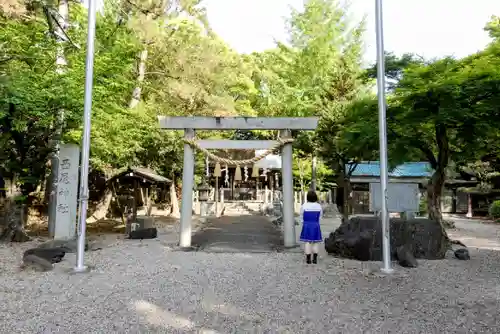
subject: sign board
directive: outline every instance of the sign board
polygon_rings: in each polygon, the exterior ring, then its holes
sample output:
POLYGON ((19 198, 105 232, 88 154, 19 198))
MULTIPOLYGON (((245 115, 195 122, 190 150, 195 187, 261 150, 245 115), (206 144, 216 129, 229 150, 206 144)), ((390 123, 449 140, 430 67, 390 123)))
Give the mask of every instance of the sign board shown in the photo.
MULTIPOLYGON (((388 183, 387 193, 388 201, 388 212, 419 212, 419 204, 420 198, 419 185, 416 183, 388 183)), ((382 207, 380 183, 369 183, 370 195, 369 211, 373 212, 381 211, 381 205, 382 207)))
POLYGON ((64 144, 60 146, 59 157, 59 162, 57 186, 57 200, 55 225, 54 234, 54 239, 70 239, 75 238, 76 234, 77 202, 79 163, 80 151, 79 146, 72 144, 64 144))

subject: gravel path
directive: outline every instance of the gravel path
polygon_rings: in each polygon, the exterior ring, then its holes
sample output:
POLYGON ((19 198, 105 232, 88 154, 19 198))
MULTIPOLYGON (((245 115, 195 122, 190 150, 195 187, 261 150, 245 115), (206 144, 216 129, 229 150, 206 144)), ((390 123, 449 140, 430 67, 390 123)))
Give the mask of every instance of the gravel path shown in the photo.
POLYGON ((30 248, 29 244, 10 246, 0 244, 0 259, 3 259, 0 286, 0 333, 293 333, 500 333, 500 318, 497 310, 500 296, 500 252, 471 249, 472 261, 445 260, 441 261, 421 261, 417 270, 406 270, 398 267, 395 275, 385 276, 373 272, 379 263, 366 263, 323 257, 317 266, 304 265, 301 253, 265 253, 237 254, 175 251, 167 246, 164 238, 146 241, 119 240, 100 251, 87 253, 87 263, 96 266, 90 274, 72 275, 65 272, 74 265, 75 254, 71 254, 50 273, 18 272, 18 266, 23 249, 30 248))
POLYGON ((199 250, 207 252, 218 252, 255 253, 262 252, 267 253, 281 248, 283 242, 279 228, 272 224, 270 219, 264 216, 246 215, 238 216, 223 216, 219 218, 213 218, 207 223, 205 227, 193 234, 192 240, 192 244, 197 246, 199 250))

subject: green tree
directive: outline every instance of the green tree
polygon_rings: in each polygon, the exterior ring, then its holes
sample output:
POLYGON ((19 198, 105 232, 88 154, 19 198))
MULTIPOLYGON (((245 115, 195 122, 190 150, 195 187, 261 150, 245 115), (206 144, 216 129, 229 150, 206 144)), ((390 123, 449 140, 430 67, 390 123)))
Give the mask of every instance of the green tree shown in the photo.
MULTIPOLYGON (((306 2, 302 11, 293 10, 287 22, 289 34, 288 44, 278 44, 276 49, 253 55, 258 69, 253 75, 259 94, 253 102, 253 106, 261 114, 281 116, 321 116, 331 121, 336 115, 337 105, 351 101, 365 89, 362 83, 362 37, 364 30, 364 22, 353 22, 349 17, 349 8, 341 6, 337 0, 311 0, 306 2)), ((316 134, 305 132, 294 134, 296 138, 295 147, 301 151, 301 155, 311 160, 317 155, 316 146, 311 145, 316 134)), ((322 136, 336 136, 335 132, 324 129, 322 136)), ((325 142, 329 139, 318 138, 319 142, 325 142)), ((313 175, 312 185, 317 183, 313 175)))
MULTIPOLYGON (((459 165, 475 159, 488 151, 489 141, 484 139, 491 138, 491 133, 497 133, 499 116, 497 106, 500 93, 500 72, 498 68, 500 61, 499 45, 493 43, 484 50, 461 60, 447 58, 423 64, 412 64, 405 70, 389 99, 388 116, 388 138, 390 150, 390 159, 396 163, 405 161, 420 160, 428 161, 433 169, 433 173, 427 188, 429 217, 442 223, 441 204, 442 191, 446 180, 446 172, 451 160, 459 165)), ((360 113, 350 120, 352 127, 359 127, 362 123, 365 131, 365 140, 370 137, 374 142, 377 137, 377 127, 370 126, 376 122, 375 114, 367 108, 365 113, 360 113)))
POLYGON ((69 128, 76 126, 82 104, 78 94, 82 90, 68 73, 56 74, 55 68, 56 42, 47 36, 47 23, 37 18, 36 11, 17 17, 8 17, 0 12, 0 45, 5 46, 0 49, 0 140, 1 144, 0 149, 0 175, 9 181, 10 210, 7 221, 9 227, 3 237, 18 239, 23 235, 20 204, 30 202, 30 195, 44 178, 46 168, 45 164, 51 151, 50 142, 58 135, 52 126, 57 120, 57 111, 61 109, 68 110, 65 126, 69 128))
POLYGON ((490 20, 485 27, 485 31, 487 31, 488 32, 490 37, 496 40, 500 39, 500 17, 498 16, 492 16, 490 20))
MULTIPOLYGON (((91 181, 99 175, 105 178, 126 165, 146 166, 173 177, 180 173, 182 140, 179 133, 158 130, 157 115, 190 115, 197 114, 214 115, 255 114, 251 102, 257 92, 251 78, 254 65, 229 48, 208 26, 203 8, 198 1, 170 1, 132 1, 107 3, 103 15, 98 15, 96 28, 91 153, 91 181)), ((58 38, 52 38, 59 22, 55 2, 20 4, 14 1, 2 7, 0 47, 0 120, 2 127, 0 138, 1 176, 23 186, 22 196, 39 187, 47 171, 45 162, 52 149, 51 143, 61 132, 63 142, 80 143, 82 130, 81 118, 85 72, 86 10, 79 5, 72 5, 64 35, 64 51, 58 38), (63 54, 67 65, 64 71, 55 76, 55 56, 63 54), (64 110, 65 117, 62 128, 58 129, 56 110, 64 110), (18 149, 21 144, 29 154, 18 149)), ((96 181, 95 200, 101 203, 106 189, 99 189, 96 181)), ((208 134, 200 132, 202 138, 208 134)))
POLYGON ((335 104, 331 110, 323 115, 317 130, 315 143, 318 150, 319 154, 328 166, 336 172, 338 189, 343 193, 342 212, 346 220, 351 212, 352 204, 350 195, 352 190, 350 180, 352 174, 355 170, 359 162, 374 159, 378 150, 378 143, 373 136, 373 123, 361 122, 352 121, 358 119, 358 117, 367 117, 376 118, 377 108, 377 101, 370 96, 366 96, 357 100, 343 103, 335 104))

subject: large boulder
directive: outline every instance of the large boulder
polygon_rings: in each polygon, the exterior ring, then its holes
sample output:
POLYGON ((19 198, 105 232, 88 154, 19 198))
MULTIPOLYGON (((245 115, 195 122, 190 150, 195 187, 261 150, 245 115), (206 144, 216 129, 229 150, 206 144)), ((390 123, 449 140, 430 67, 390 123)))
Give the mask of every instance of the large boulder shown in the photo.
POLYGON ((470 260, 470 255, 468 249, 464 248, 462 248, 454 251, 454 255, 457 259, 462 260, 470 260))
MULTIPOLYGON (((77 251, 77 247, 78 241, 75 239, 67 239, 69 240, 61 239, 53 239, 45 242, 37 246, 39 247, 36 248, 64 248, 66 253, 76 253, 77 251)), ((89 247, 88 240, 86 240, 85 245, 85 251, 89 251, 89 247)))
POLYGON ((29 255, 33 255, 51 262, 52 264, 61 262, 64 257, 66 253, 66 249, 61 247, 56 247, 58 248, 34 248, 26 250, 23 255, 23 258, 25 258, 29 255))
MULTIPOLYGON (((331 233, 329 237, 325 239, 325 248, 328 253, 336 256, 364 261, 382 261, 382 231, 380 218, 375 216, 356 216, 347 221, 344 220, 339 228, 331 233)), ((419 218, 406 220, 398 218, 392 218, 390 221, 390 231, 391 259, 397 260, 396 250, 403 245, 412 252, 415 258, 426 259, 443 259, 449 246, 449 242, 439 223, 428 219, 419 218)))

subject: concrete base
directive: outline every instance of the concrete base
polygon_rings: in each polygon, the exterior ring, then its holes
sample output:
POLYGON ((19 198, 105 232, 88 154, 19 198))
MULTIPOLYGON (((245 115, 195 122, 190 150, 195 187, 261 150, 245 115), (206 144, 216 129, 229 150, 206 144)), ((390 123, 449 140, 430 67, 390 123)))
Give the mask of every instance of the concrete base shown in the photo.
POLYGON ((196 246, 180 247, 179 245, 178 250, 180 251, 187 252, 191 252, 198 251, 198 247, 196 246))
POLYGON ((285 250, 300 250, 301 248, 300 244, 295 244, 297 245, 289 246, 283 246, 282 249, 285 250))
POLYGON ((81 268, 74 267, 69 270, 69 274, 73 275, 76 274, 83 274, 88 273, 95 269, 95 267, 93 266, 83 266, 85 267, 81 268))
POLYGON ((385 268, 381 268, 380 271, 381 273, 386 274, 392 274, 396 271, 392 268, 386 269, 385 268))

